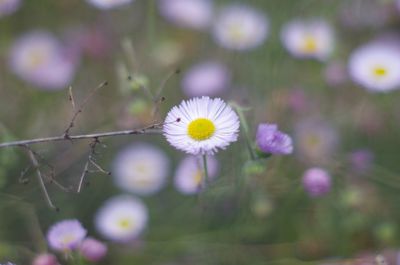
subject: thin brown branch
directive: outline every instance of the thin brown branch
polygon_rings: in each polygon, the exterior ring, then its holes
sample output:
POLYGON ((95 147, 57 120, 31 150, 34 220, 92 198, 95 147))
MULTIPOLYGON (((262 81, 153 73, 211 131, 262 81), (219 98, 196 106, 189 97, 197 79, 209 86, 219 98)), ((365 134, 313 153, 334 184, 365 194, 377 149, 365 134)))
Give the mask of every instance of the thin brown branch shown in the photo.
POLYGON ((161 83, 153 99, 154 105, 154 107, 152 113, 152 117, 155 117, 158 113, 160 108, 160 104, 165 101, 165 97, 161 96, 164 89, 168 81, 174 76, 180 73, 180 69, 176 69, 176 70, 171 72, 161 83))
POLYGON ((85 164, 84 169, 81 175, 77 191, 77 193, 80 193, 83 186, 85 177, 90 173, 94 173, 99 172, 103 173, 107 175, 110 175, 111 173, 105 170, 99 165, 95 162, 95 158, 94 157, 96 153, 96 149, 97 145, 101 143, 98 138, 94 138, 92 142, 89 144, 90 148, 90 150, 87 161, 85 164), (92 165, 97 169, 95 170, 90 170, 90 165, 92 165))
POLYGON ((26 148, 27 151, 30 159, 32 163, 35 168, 37 177, 42 191, 49 206, 51 208, 57 211, 59 210, 52 202, 52 201, 48 193, 47 189, 45 185, 41 171, 39 167, 39 163, 36 157, 34 152, 29 148, 26 148))
POLYGON ((75 111, 76 107, 74 98, 72 88, 72 86, 70 86, 69 89, 69 100, 71 103, 73 111, 75 111))
POLYGON ((75 121, 78 116, 83 110, 83 109, 88 102, 99 89, 107 85, 107 80, 96 87, 92 89, 88 95, 86 97, 81 104, 78 109, 75 110, 75 104, 72 92, 72 87, 70 87, 69 92, 69 98, 73 106, 73 110, 75 111, 70 122, 68 126, 64 132, 64 138, 70 139, 69 133, 70 131, 74 126, 75 121))
MULTIPOLYGON (((25 145, 21 146, 33 153, 37 160, 39 165, 41 164, 46 166, 50 171, 50 173, 48 174, 42 174, 50 184, 54 184, 55 185, 60 189, 65 192, 69 192, 73 191, 71 189, 64 186, 55 179, 55 170, 54 166, 49 163, 43 156, 36 152, 27 145, 25 145)), ((24 177, 31 167, 29 167, 24 171, 22 172, 20 178, 20 182, 24 184, 28 183, 29 179, 24 177)))
POLYGON ((48 137, 25 140, 16 141, 0 143, 0 148, 9 147, 21 146, 30 145, 41 143, 52 142, 56 142, 70 140, 77 140, 99 138, 105 138, 109 137, 133 135, 154 134, 160 134, 161 132, 160 127, 163 123, 158 123, 142 128, 128 130, 116 131, 96 133, 90 134, 74 135, 70 135, 66 139, 64 135, 60 136, 48 137))

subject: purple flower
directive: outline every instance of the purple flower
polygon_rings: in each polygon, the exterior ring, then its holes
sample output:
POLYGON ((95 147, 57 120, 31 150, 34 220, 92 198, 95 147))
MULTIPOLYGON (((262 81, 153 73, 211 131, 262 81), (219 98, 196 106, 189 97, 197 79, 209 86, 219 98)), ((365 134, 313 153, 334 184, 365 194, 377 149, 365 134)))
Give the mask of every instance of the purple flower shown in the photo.
POLYGON ((321 168, 311 168, 304 172, 302 180, 303 186, 307 193, 312 197, 317 197, 322 196, 329 192, 331 187, 331 178, 328 172, 325 170, 321 168))
POLYGON ((230 83, 231 78, 231 74, 225 65, 216 61, 206 61, 197 64, 191 67, 184 75, 182 82, 182 87, 185 94, 190 97, 207 96, 214 96, 219 95, 226 91, 230 83))
POLYGON ((292 140, 290 136, 278 130, 277 124, 271 124, 265 123, 263 124, 259 124, 257 131, 256 137, 256 141, 257 145, 262 152, 267 153, 276 154, 280 154, 284 155, 291 154, 293 150, 292 140))
POLYGON ((13 13, 19 8, 21 4, 21 0, 3 0, 1 1, 0 2, 0 18, 4 16, 9 15, 13 13))
POLYGON ((58 262, 57 257, 52 254, 44 253, 46 254, 41 254, 35 258, 33 262, 32 261, 32 265, 60 265, 58 262))
POLYGON ((158 4, 161 15, 167 20, 177 26, 184 28, 190 28, 200 30, 204 29, 208 27, 212 21, 213 13, 213 2, 209 0, 159 0, 158 4))
POLYGON ((366 149, 361 149, 355 151, 350 154, 350 158, 349 159, 353 170, 358 173, 362 173, 366 172, 370 168, 374 158, 374 155, 370 150, 366 149))
POLYGON ((48 243, 52 249, 59 251, 67 251, 76 249, 80 244, 82 240, 86 237, 87 231, 82 227, 81 223, 77 220, 72 219, 70 220, 64 220, 57 223, 52 226, 48 231, 47 235, 47 239, 48 243))
POLYGON ((85 257, 88 260, 94 262, 101 261, 107 253, 107 246, 103 243, 95 239, 91 238, 87 238, 81 243, 80 248, 80 252, 84 258, 85 257))

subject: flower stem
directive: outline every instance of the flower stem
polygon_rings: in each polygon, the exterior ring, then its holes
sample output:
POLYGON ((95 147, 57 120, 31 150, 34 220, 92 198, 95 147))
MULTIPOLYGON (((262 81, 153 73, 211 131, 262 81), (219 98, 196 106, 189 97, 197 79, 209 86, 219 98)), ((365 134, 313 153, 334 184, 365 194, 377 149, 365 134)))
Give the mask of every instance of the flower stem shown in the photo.
POLYGON ((252 146, 252 142, 250 136, 249 127, 244 114, 244 108, 241 107, 235 103, 231 103, 231 106, 237 111, 239 118, 241 124, 243 128, 243 133, 245 137, 245 141, 249 152, 249 154, 252 160, 254 160, 256 159, 256 155, 252 146))
POLYGON ((207 187, 206 186, 209 180, 208 171, 207 158, 205 154, 203 155, 202 155, 204 170, 204 174, 203 187, 207 187))

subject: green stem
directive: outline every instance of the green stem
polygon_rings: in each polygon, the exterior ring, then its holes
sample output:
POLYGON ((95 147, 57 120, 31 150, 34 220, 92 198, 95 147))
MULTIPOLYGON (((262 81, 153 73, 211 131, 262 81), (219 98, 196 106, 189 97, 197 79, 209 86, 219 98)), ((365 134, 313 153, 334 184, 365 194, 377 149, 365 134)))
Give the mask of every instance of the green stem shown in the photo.
POLYGON ((238 114, 240 122, 242 126, 243 130, 242 130, 245 137, 245 141, 249 152, 249 154, 252 160, 254 160, 256 159, 256 155, 252 146, 252 141, 250 135, 249 127, 242 109, 241 107, 234 103, 232 104, 231 104, 236 110, 238 114))
POLYGON ((208 171, 207 158, 205 154, 201 157, 203 158, 204 174, 203 186, 206 187, 207 184, 209 180, 208 171))

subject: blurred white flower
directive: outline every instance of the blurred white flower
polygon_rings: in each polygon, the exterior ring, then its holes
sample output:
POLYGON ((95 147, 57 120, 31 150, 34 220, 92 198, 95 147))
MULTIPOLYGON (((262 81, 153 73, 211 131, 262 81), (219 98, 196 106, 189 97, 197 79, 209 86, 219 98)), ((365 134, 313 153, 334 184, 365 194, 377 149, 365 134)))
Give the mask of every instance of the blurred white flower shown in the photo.
POLYGON ((98 211, 95 217, 95 225, 100 234, 101 234, 106 238, 113 241, 126 242, 136 239, 143 231, 147 227, 148 215, 147 207, 142 202, 142 201, 134 197, 126 195, 120 195, 107 200, 98 211))
POLYGON ((398 45, 400 42, 382 41, 373 41, 358 48, 351 54, 348 65, 349 69, 349 73, 354 82, 355 82, 362 86, 369 91, 374 92, 385 92, 400 88, 400 48, 398 45))
MULTIPOLYGON (((186 156, 179 164, 175 174, 174 183, 175 186, 178 191, 184 194, 189 194, 187 195, 198 193, 205 186, 203 186, 206 181, 204 181, 204 166, 201 157, 191 156, 186 156)), ((218 172, 218 161, 212 156, 207 156, 207 163, 209 181, 215 178, 218 172)))
POLYGON ((210 24, 212 19, 213 13, 213 5, 212 1, 208 0, 159 0, 158 4, 161 15, 166 19, 177 26, 185 28, 199 29, 198 30, 207 28, 210 24))
POLYGON ((4 16, 9 15, 13 13, 19 8, 21 4, 21 0, 0 0, 0 18, 4 16))
POLYGON ((169 170, 169 161, 165 153, 160 149, 148 144, 134 144, 127 147, 118 154, 114 161, 113 167, 114 179, 117 186, 124 190, 135 193, 139 195, 150 195, 156 193, 165 186, 169 170))
POLYGON ((134 0, 86 0, 87 2, 100 9, 106 10, 118 7, 131 3, 134 0))
POLYGON ((214 23, 213 30, 213 37, 218 44, 225 48, 239 51, 243 51, 253 49, 263 44, 268 35, 269 27, 269 23, 265 14, 258 10, 249 6, 236 4, 224 8, 218 15, 214 23))
POLYGON ((326 21, 318 19, 314 19, 312 20, 293 20, 284 25, 281 34, 281 38, 284 46, 294 57, 301 58, 314 58, 320 60, 325 60, 332 54, 334 47, 334 34, 332 28, 326 21))
POLYGON ((67 51, 55 37, 49 33, 42 31, 34 31, 24 35, 15 41, 10 52, 9 64, 12 71, 23 80, 36 86, 40 89, 51 90, 57 90, 65 88, 72 80, 74 76, 76 68, 76 58, 69 58, 67 51))
POLYGON ((201 96, 214 96, 221 95, 227 89, 230 84, 231 74, 228 69, 225 65, 216 61, 205 61, 192 66, 189 70, 185 72, 182 82, 182 87, 185 94, 190 97, 201 96))
POLYGON ((192 155, 212 155, 220 149, 224 149, 233 142, 237 140, 239 129, 239 118, 232 108, 219 98, 212 99, 207 97, 193 98, 187 101, 182 101, 180 105, 173 107, 169 112, 166 117, 163 129, 164 134, 168 142, 176 148, 192 155))

